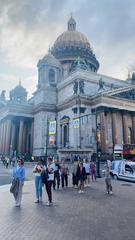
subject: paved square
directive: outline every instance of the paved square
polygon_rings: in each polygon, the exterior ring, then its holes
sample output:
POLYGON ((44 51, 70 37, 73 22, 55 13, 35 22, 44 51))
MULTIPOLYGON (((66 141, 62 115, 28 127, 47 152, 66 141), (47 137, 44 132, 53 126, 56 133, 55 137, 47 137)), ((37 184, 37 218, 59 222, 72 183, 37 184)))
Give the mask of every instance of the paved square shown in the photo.
POLYGON ((22 208, 15 208, 13 197, 9 191, 9 185, 0 187, 0 240, 82 240, 135 240, 135 184, 119 181, 112 181, 114 194, 112 196, 105 194, 105 189, 104 178, 96 180, 98 182, 91 182, 91 186, 85 188, 85 194, 78 194, 78 190, 71 187, 65 190, 53 191, 54 206, 50 207, 45 207, 45 201, 47 201, 47 197, 45 191, 44 192, 42 204, 35 204, 34 182, 25 182, 22 204, 22 208))

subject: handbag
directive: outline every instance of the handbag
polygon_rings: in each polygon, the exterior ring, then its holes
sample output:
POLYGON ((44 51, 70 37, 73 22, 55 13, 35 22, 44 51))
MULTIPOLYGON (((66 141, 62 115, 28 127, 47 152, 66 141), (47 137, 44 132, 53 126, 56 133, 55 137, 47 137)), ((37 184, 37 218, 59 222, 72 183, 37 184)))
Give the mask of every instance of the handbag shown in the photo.
POLYGON ((42 171, 41 176, 42 183, 47 184, 47 183, 49 176, 47 170, 43 170, 45 171, 42 171))

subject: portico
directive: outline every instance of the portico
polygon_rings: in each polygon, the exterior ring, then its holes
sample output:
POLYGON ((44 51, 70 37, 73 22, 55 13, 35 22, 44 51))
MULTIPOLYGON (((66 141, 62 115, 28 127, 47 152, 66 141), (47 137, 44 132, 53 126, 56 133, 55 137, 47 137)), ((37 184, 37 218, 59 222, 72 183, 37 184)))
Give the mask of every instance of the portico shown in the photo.
POLYGON ((32 153, 32 149, 33 139, 32 140, 33 132, 33 119, 31 118, 26 117, 10 116, 5 117, 0 123, 0 130, 1 128, 0 135, 0 139, 2 144, 0 144, 0 151, 2 154, 9 155, 13 152, 15 151, 19 154, 23 155, 27 152, 28 153, 32 153))

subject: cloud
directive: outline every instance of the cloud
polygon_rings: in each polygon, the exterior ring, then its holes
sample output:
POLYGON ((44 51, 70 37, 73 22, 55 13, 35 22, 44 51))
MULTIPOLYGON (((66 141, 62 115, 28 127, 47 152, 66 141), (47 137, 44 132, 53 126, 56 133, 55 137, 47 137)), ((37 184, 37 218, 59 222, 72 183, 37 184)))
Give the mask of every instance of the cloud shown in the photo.
MULTIPOLYGON (((22 71, 26 72, 31 69, 32 73, 22 74, 23 82, 29 87, 32 86, 27 85, 29 77, 33 76, 32 85, 35 79, 37 83, 36 64, 47 52, 50 45, 52 46, 55 40, 61 33, 67 29, 66 24, 71 12, 72 12, 77 22, 77 29, 86 35, 89 40, 100 63, 100 72, 115 77, 122 78, 126 78, 128 66, 134 61, 135 51, 135 34, 134 30, 135 14, 135 4, 134 0, 101 0, 96 0, 92 1, 86 0, 78 0, 77 3, 73 0, 38 0, 40 1, 34 0, 0 0, 0 58, 3 59, 3 64, 10 67, 17 68, 22 73, 22 71)), ((12 69, 11 73, 7 70, 5 74, 6 84, 8 84, 7 89, 12 86, 8 81, 8 77, 12 79, 12 84, 17 82, 16 81, 17 76, 12 69)), ((3 88, 3 83, 0 83, 0 88, 3 88)))
POLYGON ((21 85, 22 83, 23 87, 25 87, 27 91, 29 90, 28 94, 28 98, 29 98, 33 95, 32 94, 36 89, 37 80, 37 76, 36 74, 34 75, 30 75, 24 78, 20 77, 19 79, 18 76, 9 74, 0 74, 0 80, 1 90, 0 92, 5 89, 6 89, 6 96, 8 100, 9 98, 9 94, 10 90, 14 89, 19 83, 21 80, 21 85))

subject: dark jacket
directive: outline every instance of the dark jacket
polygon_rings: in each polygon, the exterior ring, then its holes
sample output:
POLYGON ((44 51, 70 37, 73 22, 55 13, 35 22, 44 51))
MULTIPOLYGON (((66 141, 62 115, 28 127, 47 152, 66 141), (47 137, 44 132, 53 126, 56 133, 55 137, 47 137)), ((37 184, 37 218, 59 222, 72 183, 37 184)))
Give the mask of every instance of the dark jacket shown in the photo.
POLYGON ((14 196, 15 200, 16 199, 18 194, 19 188, 19 178, 13 178, 11 188, 10 186, 10 191, 14 196))
POLYGON ((76 176, 78 180, 83 180, 84 181, 86 177, 86 172, 85 167, 82 167, 82 174, 80 171, 80 166, 78 166, 76 176))

